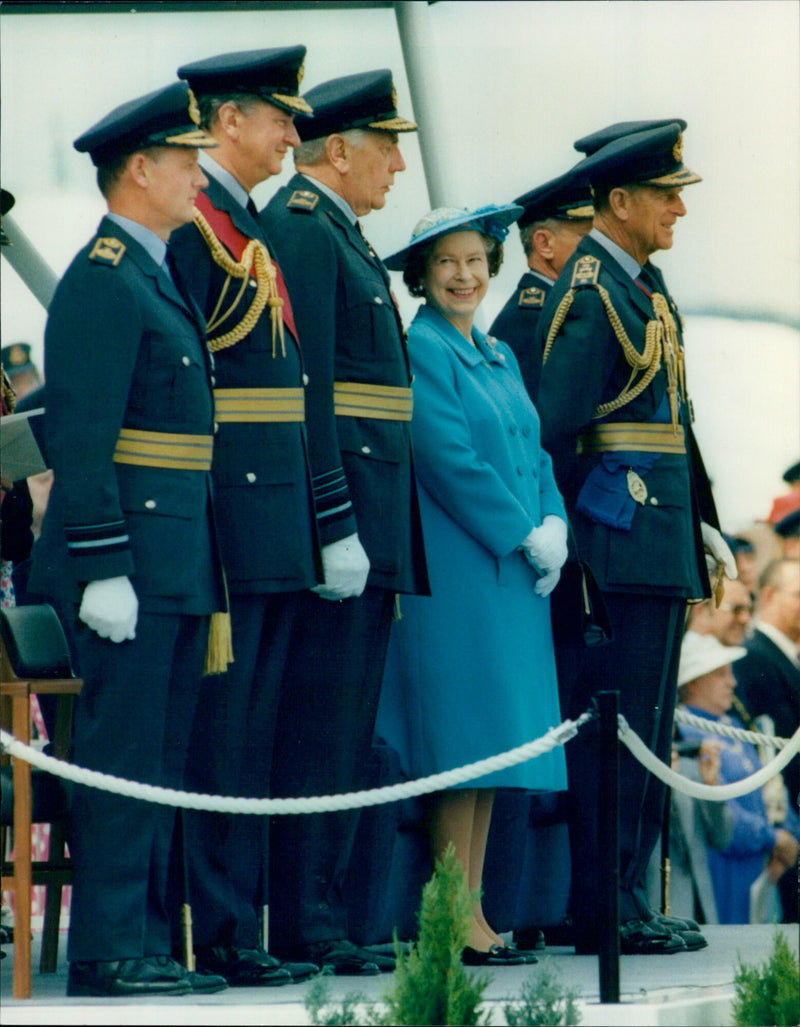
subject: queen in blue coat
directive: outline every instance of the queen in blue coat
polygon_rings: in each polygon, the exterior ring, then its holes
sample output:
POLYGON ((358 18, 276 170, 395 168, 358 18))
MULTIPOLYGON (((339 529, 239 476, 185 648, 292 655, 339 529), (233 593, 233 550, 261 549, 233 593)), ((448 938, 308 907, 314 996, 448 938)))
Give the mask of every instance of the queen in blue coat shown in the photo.
MULTIPOLYGON (((529 398, 511 348, 474 328, 473 317, 502 261, 502 239, 522 209, 514 206, 467 211, 451 208, 435 209, 416 226, 410 246, 385 262, 390 269, 402 269, 411 293, 426 298, 408 332, 414 396, 412 432, 432 596, 403 596, 400 618, 393 626, 376 731, 399 752, 404 770, 415 779, 497 754, 537 738, 560 721, 549 599, 566 556, 566 516, 548 455, 541 449, 539 418, 529 398)), ((471 890, 479 889, 495 787, 558 790, 567 787, 563 750, 558 748, 536 759, 501 770, 435 795, 431 823, 434 856, 439 856, 452 841, 471 890)), ((487 924, 478 903, 464 960, 477 963, 523 961, 487 924)))

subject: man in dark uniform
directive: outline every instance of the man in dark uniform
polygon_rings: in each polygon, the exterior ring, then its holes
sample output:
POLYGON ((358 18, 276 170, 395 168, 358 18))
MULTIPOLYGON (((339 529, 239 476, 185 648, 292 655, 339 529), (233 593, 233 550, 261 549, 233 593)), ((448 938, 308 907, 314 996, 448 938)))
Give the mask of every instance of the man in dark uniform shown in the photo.
MULTIPOLYGON (((196 106, 185 84, 178 83, 117 108, 75 142, 76 150, 90 153, 108 209, 94 238, 76 257, 59 284, 50 309, 45 338, 47 447, 55 480, 35 558, 41 573, 72 582, 76 617, 72 627, 84 686, 75 712, 74 763, 133 780, 181 788, 189 732, 209 642, 209 616, 224 609, 224 588, 211 507, 211 468, 214 411, 209 362, 201 314, 166 266, 167 239, 172 231, 192 219, 194 197, 207 182, 197 162, 197 148, 213 146, 215 141, 200 129, 196 106)), ((70 922, 68 995, 133 996, 225 988, 223 978, 188 973, 172 959, 166 877, 176 818, 174 808, 120 797, 109 792, 76 786, 72 801, 70 846, 75 868, 70 922)))
MULTIPOLYGON (((683 187, 700 179, 682 164, 682 122, 621 134, 582 162, 594 192, 595 226, 580 242, 546 301, 537 333, 544 359, 538 403, 545 447, 552 455, 558 484, 565 498, 581 557, 590 564, 605 599, 615 636, 611 645, 586 650, 571 687, 570 717, 586 709, 599 689, 619 688, 621 712, 648 746, 668 763, 680 645, 687 601, 710 595, 711 576, 736 575, 734 560, 719 532, 709 484, 692 434, 690 406, 686 391, 681 319, 658 270, 648 261, 651 253, 672 247, 673 224, 686 212, 680 194, 683 187)), ((661 827, 665 788, 623 749, 621 757, 620 845, 620 888, 621 950, 626 953, 674 952, 706 944, 693 922, 660 917, 649 908, 644 885, 645 868, 661 827)), ((577 951, 592 952, 597 945, 598 842, 598 741, 594 732, 584 730, 567 748, 571 802, 572 906, 577 951)))
MULTIPOLYGON (((296 174, 261 214, 287 279, 307 369, 307 427, 317 515, 325 565, 365 551, 370 567, 364 595, 338 601, 334 592, 303 596, 303 614, 293 631, 290 685, 283 693, 273 769, 275 792, 284 795, 347 792, 362 784, 376 714, 395 593, 428 590, 410 446, 411 391, 402 325, 390 291, 388 273, 362 235, 357 218, 383 206, 395 174, 404 168, 396 133, 415 130, 415 125, 398 116, 390 72, 381 69, 321 84, 306 95, 316 114, 297 126, 303 143, 295 151, 296 174)), ((357 824, 357 813, 280 818, 275 827, 271 859, 272 919, 276 947, 348 974, 390 969, 394 961, 358 949, 348 939, 347 919, 341 890, 357 824)))
MULTIPOLYGON (((221 544, 230 598, 234 660, 225 677, 206 677, 197 711, 187 767, 187 787, 204 793, 259 797, 269 796, 273 736, 293 623, 301 610, 301 595, 320 581, 318 544, 304 429, 304 367, 287 291, 248 193, 256 184, 279 172, 287 149, 299 143, 293 117, 312 113, 298 92, 305 46, 220 55, 178 69, 197 97, 202 123, 220 145, 200 160, 210 182, 197 199, 195 220, 172 235, 169 249, 206 319, 209 345, 215 359, 215 397, 218 423, 212 471, 221 544)), ((311 963, 283 965, 265 950, 269 940, 262 936, 262 908, 267 905, 268 821, 263 817, 191 812, 185 814, 189 885, 197 966, 224 975, 231 985, 276 985, 307 977, 318 968, 311 963)))
POLYGON ((521 278, 516 289, 491 326, 490 334, 508 344, 516 355, 526 387, 532 400, 536 401, 541 373, 542 352, 535 344, 537 323, 549 291, 580 240, 591 229, 593 211, 590 186, 580 170, 572 169, 563 175, 519 197, 513 202, 525 208, 517 224, 529 269, 521 278))

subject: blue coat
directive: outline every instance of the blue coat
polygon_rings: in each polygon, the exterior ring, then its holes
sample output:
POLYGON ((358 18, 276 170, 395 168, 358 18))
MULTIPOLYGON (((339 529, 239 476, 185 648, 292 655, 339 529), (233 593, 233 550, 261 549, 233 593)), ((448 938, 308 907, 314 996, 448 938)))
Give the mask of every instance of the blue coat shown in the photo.
MULTIPOLYGON (((423 305, 409 330, 409 354, 415 378, 412 429, 432 596, 403 596, 400 620, 394 623, 376 731, 399 751, 405 772, 414 777, 449 769, 501 752, 534 739, 560 721, 548 600, 534 594, 536 575, 517 546, 547 513, 565 517, 562 499, 555 485, 550 458, 540 447, 538 416, 527 395, 511 349, 473 330, 474 348, 437 312, 423 305)), ((556 750, 545 756, 477 780, 480 787, 506 786, 548 790, 565 788, 564 752, 556 750)))
MULTIPOLYGON (((709 849, 708 858, 720 923, 749 923, 750 887, 760 874, 776 842, 776 828, 769 821, 761 788, 725 802, 733 815, 733 835, 727 847, 719 851, 709 849)), ((762 762, 757 749, 750 742, 741 742, 706 733, 701 729, 681 724, 681 735, 690 741, 711 737, 721 744, 719 782, 722 786, 738 781, 760 770, 762 762)), ((739 728, 744 726, 735 716, 716 717, 699 708, 687 706, 687 710, 694 715, 739 728)), ((796 836, 798 832, 797 816, 790 803, 787 819, 781 826, 796 836)))

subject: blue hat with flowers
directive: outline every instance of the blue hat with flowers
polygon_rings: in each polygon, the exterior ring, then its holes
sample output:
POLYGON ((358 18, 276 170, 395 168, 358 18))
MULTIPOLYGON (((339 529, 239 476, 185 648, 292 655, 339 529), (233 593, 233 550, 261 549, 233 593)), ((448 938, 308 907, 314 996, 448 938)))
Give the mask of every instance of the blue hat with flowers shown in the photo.
POLYGON ((477 231, 493 238, 499 242, 503 242, 507 235, 510 227, 523 213, 523 207, 515 204, 506 205, 487 205, 471 211, 466 208, 446 207, 436 208, 424 216, 414 227, 409 244, 385 260, 385 266, 391 270, 403 270, 411 251, 441 236, 460 231, 477 231))

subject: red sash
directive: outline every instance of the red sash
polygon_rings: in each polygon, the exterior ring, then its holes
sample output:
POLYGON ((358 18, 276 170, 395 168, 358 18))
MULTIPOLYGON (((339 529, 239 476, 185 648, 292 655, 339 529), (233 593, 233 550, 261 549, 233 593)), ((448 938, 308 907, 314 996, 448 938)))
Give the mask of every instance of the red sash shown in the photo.
MULTIPOLYGON (((217 238, 225 245, 237 261, 241 261, 241 256, 250 239, 236 228, 229 214, 214 207, 206 194, 199 191, 194 204, 208 222, 217 238)), ((277 275, 276 284, 278 294, 283 301, 282 313, 284 322, 297 341, 298 337, 294 322, 292 309, 287 288, 278 264, 270 254, 277 275)), ((255 278, 255 269, 253 265, 250 272, 251 276, 255 278)))

